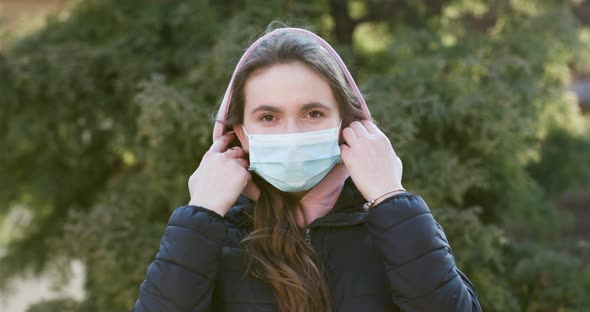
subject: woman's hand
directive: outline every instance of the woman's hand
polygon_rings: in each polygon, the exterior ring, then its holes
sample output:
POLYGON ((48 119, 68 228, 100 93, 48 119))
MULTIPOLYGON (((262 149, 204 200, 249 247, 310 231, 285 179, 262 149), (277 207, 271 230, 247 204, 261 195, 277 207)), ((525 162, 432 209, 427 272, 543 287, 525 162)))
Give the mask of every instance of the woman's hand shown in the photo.
POLYGON ((244 158, 244 152, 241 147, 226 148, 233 138, 234 133, 228 133, 217 139, 203 157, 199 166, 189 179, 188 186, 191 198, 189 205, 194 205, 203 207, 214 211, 223 217, 227 213, 243 190, 251 179, 251 175, 247 169, 248 163, 244 158))
POLYGON ((354 121, 350 125, 341 132, 346 144, 340 145, 341 153, 341 157, 355 185, 366 199, 370 200, 382 195, 388 191, 396 188, 403 187, 401 181, 403 168, 401 160, 396 154, 388 138, 375 124, 370 121, 354 121))

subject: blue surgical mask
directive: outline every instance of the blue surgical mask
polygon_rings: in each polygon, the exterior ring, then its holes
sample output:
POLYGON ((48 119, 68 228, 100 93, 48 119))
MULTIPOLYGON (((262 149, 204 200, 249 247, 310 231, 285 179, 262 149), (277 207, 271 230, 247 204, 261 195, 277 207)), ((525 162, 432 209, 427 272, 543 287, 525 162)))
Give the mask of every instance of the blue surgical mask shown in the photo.
POLYGON ((331 170, 337 163, 341 162, 340 150, 338 142, 340 125, 337 127, 318 131, 298 133, 264 135, 260 134, 248 134, 244 131, 249 139, 249 155, 250 165, 248 169, 257 174, 278 189, 285 192, 296 192, 307 191, 320 182, 331 170))

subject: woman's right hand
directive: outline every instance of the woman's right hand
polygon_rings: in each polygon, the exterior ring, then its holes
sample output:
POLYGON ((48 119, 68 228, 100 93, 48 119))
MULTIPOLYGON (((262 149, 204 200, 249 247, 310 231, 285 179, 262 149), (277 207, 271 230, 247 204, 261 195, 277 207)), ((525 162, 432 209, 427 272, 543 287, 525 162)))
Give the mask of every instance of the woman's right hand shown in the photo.
POLYGON ((244 157, 244 152, 241 147, 226 148, 235 136, 233 132, 224 135, 217 139, 203 157, 199 166, 189 179, 188 186, 191 198, 189 205, 199 206, 214 211, 223 217, 227 213, 246 186, 251 179, 251 174, 247 169, 248 163, 244 157))

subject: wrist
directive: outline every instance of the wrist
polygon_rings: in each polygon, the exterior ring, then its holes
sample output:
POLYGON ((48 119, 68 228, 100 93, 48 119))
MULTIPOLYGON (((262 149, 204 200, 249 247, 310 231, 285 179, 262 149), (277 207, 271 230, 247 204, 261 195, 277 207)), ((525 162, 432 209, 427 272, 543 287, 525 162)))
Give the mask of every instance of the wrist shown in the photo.
POLYGON ((405 188, 401 187, 396 187, 398 188, 391 189, 378 195, 375 197, 368 199, 368 201, 363 205, 363 209, 367 211, 372 207, 380 203, 386 199, 398 194, 405 192, 406 192, 405 188))
POLYGON ((391 193, 390 193, 386 196, 384 196, 376 200, 375 201, 373 205, 374 206, 375 206, 391 197, 395 195, 400 194, 405 192, 405 190, 398 190, 391 193))
POLYGON ((228 209, 223 209, 222 205, 216 203, 204 201, 199 200, 191 199, 188 204, 188 205, 201 207, 205 209, 210 210, 216 213, 222 217, 224 216, 228 209))

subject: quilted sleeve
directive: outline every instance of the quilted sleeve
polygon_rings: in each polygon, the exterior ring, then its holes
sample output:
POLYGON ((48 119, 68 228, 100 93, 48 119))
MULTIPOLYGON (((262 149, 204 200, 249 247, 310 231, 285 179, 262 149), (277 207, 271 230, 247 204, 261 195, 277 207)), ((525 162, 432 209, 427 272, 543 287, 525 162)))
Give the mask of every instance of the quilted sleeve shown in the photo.
POLYGON ((177 208, 172 214, 164 232, 159 251, 147 269, 147 275, 140 287, 139 297, 135 304, 133 311, 138 312, 154 312, 158 311, 177 312, 185 312, 209 311, 217 274, 227 227, 226 221, 219 215, 205 208, 190 205, 177 208))
POLYGON ((435 220, 424 200, 418 195, 406 192, 389 197, 370 210, 367 222, 368 226, 383 257, 393 301, 403 311, 482 311, 474 287, 465 275, 456 267, 452 251, 442 228, 435 220))

